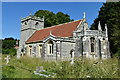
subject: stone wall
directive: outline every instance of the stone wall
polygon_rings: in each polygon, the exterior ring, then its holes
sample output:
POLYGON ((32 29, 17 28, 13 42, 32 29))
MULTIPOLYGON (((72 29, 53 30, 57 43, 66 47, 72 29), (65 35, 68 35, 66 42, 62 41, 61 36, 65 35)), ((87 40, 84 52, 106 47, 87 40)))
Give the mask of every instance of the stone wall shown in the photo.
POLYGON ((68 61, 71 57, 70 53, 73 48, 75 51, 75 43, 69 42, 61 42, 61 58, 63 59, 67 59, 68 61))
POLYGON ((77 38, 75 42, 75 56, 78 57, 82 55, 82 41, 81 37, 79 38, 77 38))

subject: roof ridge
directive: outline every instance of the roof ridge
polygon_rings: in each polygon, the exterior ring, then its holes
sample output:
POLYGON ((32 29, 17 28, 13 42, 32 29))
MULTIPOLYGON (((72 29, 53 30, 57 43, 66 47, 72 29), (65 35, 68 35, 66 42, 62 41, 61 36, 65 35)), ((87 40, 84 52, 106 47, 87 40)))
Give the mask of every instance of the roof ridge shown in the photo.
MULTIPOLYGON (((41 30, 46 29, 47 29, 55 27, 66 24, 75 22, 83 19, 78 19, 80 20, 71 21, 73 22, 68 22, 56 25, 49 27, 41 29, 41 30)), ((38 29, 38 31, 39 31, 39 30, 38 29)))

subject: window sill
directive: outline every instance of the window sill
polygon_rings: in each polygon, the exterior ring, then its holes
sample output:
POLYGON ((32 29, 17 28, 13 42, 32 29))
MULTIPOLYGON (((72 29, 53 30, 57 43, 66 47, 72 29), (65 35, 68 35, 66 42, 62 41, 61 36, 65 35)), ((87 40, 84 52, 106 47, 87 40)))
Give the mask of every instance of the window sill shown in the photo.
POLYGON ((49 55, 54 55, 52 54, 46 54, 49 55))
POLYGON ((53 54, 47 54, 47 57, 53 57, 53 54))
POLYGON ((95 55, 95 52, 91 52, 91 55, 95 55))

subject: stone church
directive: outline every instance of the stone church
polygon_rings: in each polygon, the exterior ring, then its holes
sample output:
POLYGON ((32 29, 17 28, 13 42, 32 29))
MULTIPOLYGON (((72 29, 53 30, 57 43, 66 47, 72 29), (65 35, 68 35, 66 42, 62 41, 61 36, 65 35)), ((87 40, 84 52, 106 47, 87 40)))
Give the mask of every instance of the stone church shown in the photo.
POLYGON ((82 19, 71 22, 69 22, 53 26, 46 28, 44 28, 44 16, 43 18, 37 17, 31 15, 26 17, 26 18, 21 19, 21 35, 19 44, 19 48, 17 52, 17 57, 23 56, 40 57, 46 59, 52 59, 56 60, 61 59, 70 59, 73 55, 76 57, 80 57, 80 56, 88 58, 106 58, 110 57, 109 47, 108 34, 107 26, 105 23, 105 30, 102 30, 100 23, 100 21, 98 25, 98 30, 90 30, 88 26, 88 23, 86 22, 85 13, 82 19))

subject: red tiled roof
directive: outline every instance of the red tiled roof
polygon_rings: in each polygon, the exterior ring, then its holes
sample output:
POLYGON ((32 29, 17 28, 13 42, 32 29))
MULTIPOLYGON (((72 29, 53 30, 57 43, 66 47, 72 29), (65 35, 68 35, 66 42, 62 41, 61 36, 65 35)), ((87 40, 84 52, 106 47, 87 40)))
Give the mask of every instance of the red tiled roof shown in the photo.
POLYGON ((71 37, 72 35, 72 33, 77 27, 81 21, 82 20, 78 20, 76 21, 75 21, 63 24, 58 25, 51 27, 45 28, 41 30, 36 31, 26 42, 27 43, 36 42, 41 41, 48 37, 50 35, 50 31, 52 35, 59 37, 71 37))

